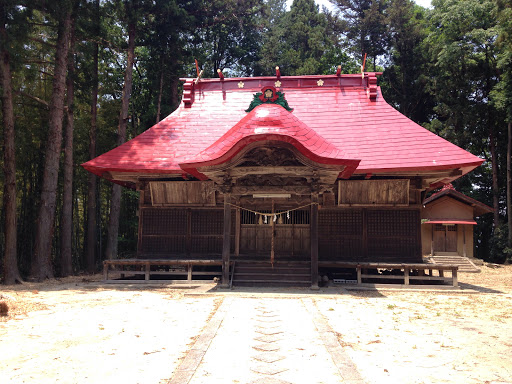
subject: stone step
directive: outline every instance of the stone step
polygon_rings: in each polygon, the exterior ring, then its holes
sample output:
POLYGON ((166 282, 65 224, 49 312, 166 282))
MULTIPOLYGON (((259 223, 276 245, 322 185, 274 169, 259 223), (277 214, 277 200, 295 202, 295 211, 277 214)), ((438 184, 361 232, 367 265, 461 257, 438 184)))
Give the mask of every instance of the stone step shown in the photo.
POLYGON ((299 287, 311 285, 311 263, 306 261, 296 262, 284 262, 275 262, 273 266, 270 262, 236 262, 233 280, 233 286, 261 286, 265 285, 272 286, 297 286, 299 287))
POLYGON ((237 280, 233 279, 233 286, 246 287, 257 287, 261 286, 268 287, 280 287, 284 286, 289 287, 308 287, 311 285, 311 281, 289 280, 285 280, 275 281, 264 279, 242 280, 237 280))
POLYGON ((458 270, 461 272, 480 272, 480 269, 472 262, 468 258, 463 256, 441 255, 430 256, 430 261, 434 264, 439 264, 456 265, 460 268, 458 270))

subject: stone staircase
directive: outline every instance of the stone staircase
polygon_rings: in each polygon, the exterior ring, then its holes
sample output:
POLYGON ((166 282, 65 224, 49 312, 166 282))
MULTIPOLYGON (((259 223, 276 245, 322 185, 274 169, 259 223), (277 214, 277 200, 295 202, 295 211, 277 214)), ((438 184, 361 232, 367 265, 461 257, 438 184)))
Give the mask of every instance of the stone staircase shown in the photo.
POLYGON ((481 271, 469 258, 459 255, 455 252, 445 252, 441 253, 439 252, 435 254, 428 257, 428 261, 433 264, 456 265, 459 267, 458 272, 472 272, 476 273, 481 271))
POLYGON ((272 265, 269 261, 236 261, 234 269, 233 282, 232 286, 278 286, 301 287, 307 287, 311 286, 311 263, 308 261, 298 261, 290 262, 282 261, 276 262, 272 265))

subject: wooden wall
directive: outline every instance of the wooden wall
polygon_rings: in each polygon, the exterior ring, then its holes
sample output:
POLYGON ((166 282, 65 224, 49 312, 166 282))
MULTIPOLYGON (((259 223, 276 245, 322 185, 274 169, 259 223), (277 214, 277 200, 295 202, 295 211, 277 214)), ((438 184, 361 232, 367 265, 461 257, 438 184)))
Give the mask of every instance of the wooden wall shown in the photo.
MULTIPOLYGON (((415 204, 419 194, 413 182, 405 180, 347 180, 339 182, 333 192, 322 199, 325 206, 319 209, 319 260, 402 262, 421 262, 421 230, 419 205, 415 204)), ((139 223, 139 257, 218 257, 222 254, 223 220, 222 193, 216 193, 211 182, 166 181, 162 182, 149 182, 142 188, 139 223)), ((250 212, 251 219, 244 219, 243 210, 232 208, 231 254, 250 255, 265 255, 270 252, 272 235, 271 225, 253 222, 255 214, 250 212)), ((274 250, 277 255, 310 257, 310 238, 309 209, 295 211, 292 216, 274 224, 274 250)), ((263 212, 269 206, 258 206, 259 201, 251 199, 250 209, 263 212)), ((290 209, 298 205, 290 201, 290 209)))
POLYGON ((211 206, 215 206, 215 199, 214 182, 181 181, 165 182, 156 181, 154 182, 149 182, 149 195, 151 198, 151 204, 154 206, 163 206, 185 204, 211 206))
POLYGON ((338 204, 341 206, 366 206, 370 205, 383 206, 409 206, 409 195, 410 181, 407 179, 397 179, 395 180, 340 180, 338 183, 338 204))

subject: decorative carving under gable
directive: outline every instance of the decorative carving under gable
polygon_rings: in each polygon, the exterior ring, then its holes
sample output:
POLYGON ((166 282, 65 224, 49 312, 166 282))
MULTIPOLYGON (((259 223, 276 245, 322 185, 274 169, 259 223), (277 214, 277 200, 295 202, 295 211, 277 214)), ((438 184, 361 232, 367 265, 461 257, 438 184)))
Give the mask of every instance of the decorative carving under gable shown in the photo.
POLYGON ((313 187, 315 191, 320 192, 332 188, 339 174, 345 166, 318 163, 308 158, 290 144, 276 140, 263 143, 250 143, 245 149, 226 162, 217 165, 198 167, 198 170, 216 183, 216 189, 222 191, 223 186, 244 187, 261 186, 259 187, 272 186, 302 187, 306 186, 313 187), (226 176, 230 178, 227 183, 226 176))
POLYGON ((297 159, 295 154, 290 149, 282 147, 267 147, 265 146, 252 149, 243 157, 243 162, 237 166, 302 166, 304 165, 297 159))

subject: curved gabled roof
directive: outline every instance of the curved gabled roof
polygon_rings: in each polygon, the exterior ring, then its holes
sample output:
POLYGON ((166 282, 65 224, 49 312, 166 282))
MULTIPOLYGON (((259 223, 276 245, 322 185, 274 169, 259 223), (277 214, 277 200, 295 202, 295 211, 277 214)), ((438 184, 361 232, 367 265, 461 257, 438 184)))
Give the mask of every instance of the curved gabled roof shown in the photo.
MULTIPOLYGON (((359 75, 346 75, 281 77, 279 90, 285 93, 286 100, 294 112, 286 112, 294 122, 295 118, 339 152, 331 150, 330 158, 360 160, 354 174, 393 174, 399 176, 408 172, 432 172, 444 170, 459 170, 457 177, 470 171, 481 164, 483 160, 430 132, 412 121, 397 111, 384 100, 379 89, 372 87, 370 80, 375 79, 375 74, 365 74, 364 78, 359 75)), ((184 173, 180 165, 202 160, 197 155, 226 150, 221 138, 226 138, 226 133, 233 129, 240 134, 240 124, 251 118, 245 111, 251 102, 254 94, 264 86, 276 84, 276 77, 259 77, 261 78, 203 79, 194 85, 192 79, 187 79, 189 92, 178 109, 158 124, 126 143, 84 164, 84 168, 103 177, 108 173, 162 174, 184 173)), ((293 138, 292 130, 288 130, 286 136, 293 138)))

